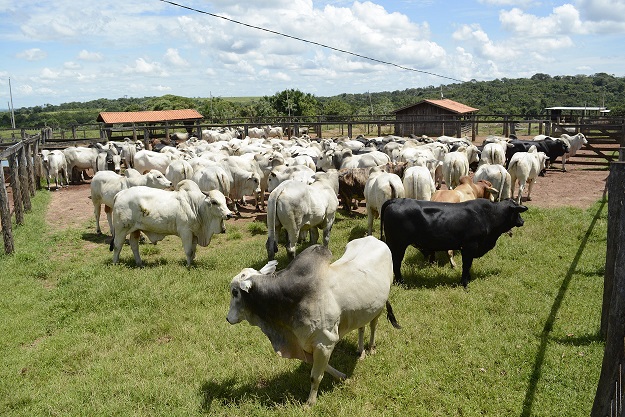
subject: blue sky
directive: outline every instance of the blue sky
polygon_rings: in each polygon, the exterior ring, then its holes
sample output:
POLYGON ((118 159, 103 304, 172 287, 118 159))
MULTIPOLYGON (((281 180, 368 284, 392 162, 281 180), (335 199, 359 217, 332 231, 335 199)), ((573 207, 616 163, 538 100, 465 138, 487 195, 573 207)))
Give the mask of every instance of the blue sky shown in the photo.
POLYGON ((10 77, 14 108, 107 98, 156 96, 171 94, 193 97, 261 96, 292 88, 318 96, 396 90, 462 81, 528 77, 536 73, 571 75, 604 72, 621 77, 625 75, 625 0, 587 0, 555 1, 521 0, 385 0, 363 1, 260 0, 234 2, 230 0, 174 0, 178 4, 412 69, 406 70, 262 31, 158 0, 58 0, 52 1, 0 0, 0 108, 7 108, 10 77))

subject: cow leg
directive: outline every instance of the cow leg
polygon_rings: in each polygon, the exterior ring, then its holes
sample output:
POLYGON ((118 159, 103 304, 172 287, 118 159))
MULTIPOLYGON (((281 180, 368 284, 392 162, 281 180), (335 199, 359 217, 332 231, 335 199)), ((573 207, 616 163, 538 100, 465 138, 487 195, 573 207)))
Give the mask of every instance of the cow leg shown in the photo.
MULTIPOLYGON (((323 378, 324 373, 328 367, 329 359, 333 350, 333 346, 328 347, 322 344, 317 344, 313 349, 313 364, 311 372, 311 388, 307 403, 308 406, 312 406, 316 403, 318 390, 320 383, 323 378)), ((330 368, 335 372, 339 372, 332 368, 330 368)), ((329 372, 333 375, 332 371, 329 372)))
POLYGON ((364 347, 364 337, 365 327, 363 326, 358 329, 358 347, 359 359, 363 360, 366 356, 366 353, 364 347))
POLYGON ((120 253, 126 237, 126 233, 121 233, 121 231, 116 231, 118 232, 114 234, 114 238, 111 242, 110 248, 113 252, 113 261, 112 259, 113 264, 118 264, 119 260, 120 253))
POLYGON ((404 282, 403 278, 401 274, 401 266, 405 253, 407 246, 394 246, 390 248, 392 255, 393 266, 394 278, 394 282, 399 284, 403 284, 404 282))
POLYGON ((375 337, 375 335, 379 318, 379 315, 371 321, 369 325, 370 329, 369 346, 368 351, 369 349, 369 354, 374 354, 376 350, 375 337))
POLYGON ((139 249, 139 241, 141 233, 139 230, 130 233, 129 239, 129 243, 133 253, 135 260, 136 265, 139 267, 143 267, 143 263, 140 256, 139 249))
POLYGON ((373 224, 374 220, 374 212, 372 207, 367 203, 366 207, 368 222, 368 230, 367 235, 370 236, 372 235, 373 224))
MULTIPOLYGON (((112 217, 112 209, 109 207, 105 205, 105 213, 107 217, 107 221, 109 226, 109 230, 112 234, 113 230, 112 217)), ((99 214, 98 216, 98 220, 99 220, 99 214)), ((99 226, 99 222, 98 221, 98 226, 99 226)), ((98 232, 101 233, 101 231, 98 232)))
POLYGON ((323 229, 323 246, 328 247, 330 238, 330 234, 332 229, 335 218, 333 214, 327 218, 325 225, 323 229))
POLYGON ((186 234, 181 236, 182 242, 183 242, 183 246, 187 261, 187 267, 190 267, 192 264, 196 254, 197 242, 197 237, 190 234, 186 234))
POLYGON ((461 282, 464 288, 467 289, 468 285, 469 282, 471 278, 470 275, 470 269, 472 265, 473 260, 473 256, 472 255, 468 255, 463 252, 462 255, 462 259, 463 263, 462 268, 462 275, 461 282))
MULTIPOLYGON (((101 208, 101 204, 97 203, 99 204, 94 204, 94 213, 96 224, 96 232, 97 234, 101 234, 100 220, 101 208)), ((106 205, 105 207, 105 212, 106 210, 106 205)), ((109 225, 110 227, 110 222, 109 225)))
POLYGON ((531 199, 531 193, 533 185, 535 182, 535 180, 532 180, 528 181, 528 187, 527 200, 530 201, 531 199))
MULTIPOLYGON (((318 242, 319 238, 319 231, 317 227, 313 226, 311 226, 309 230, 310 243, 312 244, 316 244, 318 242)), ((324 231, 324 242, 325 240, 325 229, 324 231)))
POLYGON ((456 264, 453 258, 454 254, 454 251, 452 250, 448 250, 447 253, 451 267, 454 268, 456 267, 456 264))
POLYGON ((519 181, 519 188, 517 198, 516 200, 517 204, 521 204, 522 197, 523 191, 524 193, 526 181, 519 181))

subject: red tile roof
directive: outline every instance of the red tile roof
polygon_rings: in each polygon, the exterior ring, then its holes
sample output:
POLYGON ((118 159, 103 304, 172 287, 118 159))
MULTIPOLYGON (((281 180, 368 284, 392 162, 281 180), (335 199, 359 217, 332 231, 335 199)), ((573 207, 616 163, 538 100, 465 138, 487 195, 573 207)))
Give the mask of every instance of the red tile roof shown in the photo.
POLYGON ((440 99, 436 100, 432 99, 427 99, 415 104, 411 105, 394 111, 394 113, 407 109, 419 104, 426 103, 449 110, 456 113, 461 114, 474 112, 480 110, 449 99, 440 99))
POLYGON ((136 123, 159 122, 169 121, 192 120, 204 119, 200 113, 193 109, 183 109, 179 110, 148 111, 128 112, 101 112, 96 120, 107 124, 124 123, 136 123))

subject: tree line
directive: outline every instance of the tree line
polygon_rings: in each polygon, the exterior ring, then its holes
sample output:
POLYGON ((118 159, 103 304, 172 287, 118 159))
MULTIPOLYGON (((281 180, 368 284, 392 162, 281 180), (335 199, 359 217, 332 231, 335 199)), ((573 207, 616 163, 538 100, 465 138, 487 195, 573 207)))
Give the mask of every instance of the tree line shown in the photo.
MULTIPOLYGON (((604 106, 611 110, 610 116, 625 116, 625 78, 603 73, 591 75, 555 76, 539 73, 529 78, 508 79, 504 78, 487 81, 477 81, 382 92, 351 94, 346 93, 328 97, 320 97, 294 89, 285 90, 270 96, 242 98, 191 98, 173 95, 155 97, 106 99, 102 98, 86 102, 72 102, 56 105, 46 104, 42 106, 26 107, 14 110, 16 126, 20 128, 36 128, 47 126, 54 128, 94 124, 100 111, 117 112, 150 110, 197 109, 209 123, 224 123, 228 120, 239 118, 262 118, 280 116, 309 116, 324 115, 331 116, 384 115, 426 99, 448 98, 479 109, 479 114, 509 114, 527 117, 538 117, 545 114, 545 108, 556 106, 604 106)), ((11 124, 9 111, 0 112, 0 128, 10 128, 11 124)))

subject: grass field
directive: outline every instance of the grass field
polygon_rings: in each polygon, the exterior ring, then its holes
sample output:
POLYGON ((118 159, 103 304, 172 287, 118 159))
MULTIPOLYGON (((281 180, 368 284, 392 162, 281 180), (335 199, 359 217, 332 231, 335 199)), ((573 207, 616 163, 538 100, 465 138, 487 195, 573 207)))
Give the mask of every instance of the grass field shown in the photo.
MULTIPOLYGON (((308 410, 303 407, 309 392, 309 365, 276 357, 262 331, 245 323, 232 326, 225 321, 229 300, 228 282, 244 267, 265 265, 266 226, 260 223, 240 224, 229 220, 227 234, 217 236, 208 248, 199 248, 195 265, 187 269, 179 238, 171 237, 156 245, 141 245, 145 268, 135 268, 129 246, 124 246, 120 265, 112 265, 106 237, 95 235, 91 221, 75 229, 51 230, 43 218, 51 193, 38 191, 24 225, 14 228, 16 254, 0 256, 0 334, 0 416, 84 415, 185 416, 193 415, 236 416, 348 415, 353 416, 586 416, 590 412, 601 367, 603 344, 598 336, 605 258, 607 205, 599 202, 590 209, 531 209, 523 215, 526 224, 510 237, 502 235, 495 249, 473 263, 473 279, 467 292, 459 284, 460 270, 444 265, 427 265, 416 250, 409 248, 404 264, 405 287, 393 286, 390 297, 401 331, 381 319, 377 335, 377 354, 357 361, 357 332, 350 333, 336 348, 329 363, 349 376, 347 382, 336 382, 327 374, 322 382, 317 406, 308 410)), ((339 215, 329 243, 335 259, 342 254, 346 241, 365 235, 366 218, 339 215)), ((280 245, 279 270, 287 265, 284 246, 280 245)))

